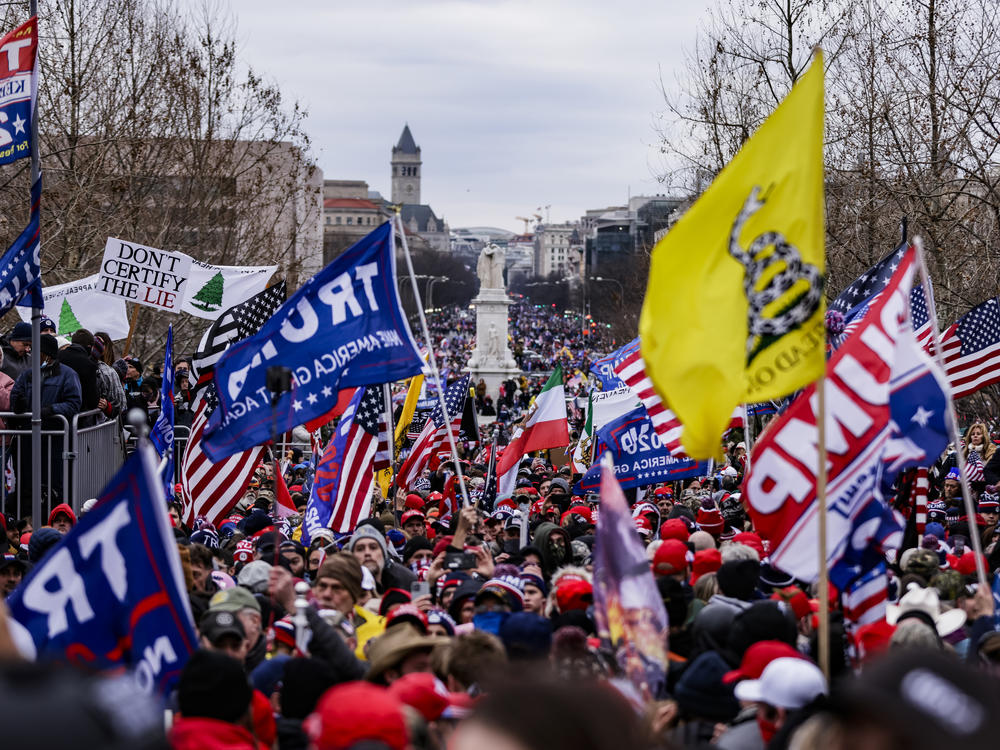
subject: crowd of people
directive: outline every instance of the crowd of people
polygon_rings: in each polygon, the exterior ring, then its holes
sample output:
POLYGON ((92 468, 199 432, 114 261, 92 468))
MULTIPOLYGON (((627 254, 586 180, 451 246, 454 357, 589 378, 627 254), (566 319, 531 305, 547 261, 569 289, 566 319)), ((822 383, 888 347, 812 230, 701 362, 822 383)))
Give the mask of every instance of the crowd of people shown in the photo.
MULTIPOLYGON (((769 543, 756 532, 739 496, 748 450, 739 431, 728 435, 726 461, 701 478, 628 490, 635 533, 669 622, 664 691, 646 700, 630 681, 619 656, 598 631, 593 560, 601 498, 572 492, 579 475, 553 452, 523 458, 513 494, 490 501, 482 489, 489 470, 482 451, 466 450, 460 464, 473 500, 465 506, 450 458, 427 468, 411 487, 394 486, 348 534, 322 529, 304 538, 300 516, 279 517, 272 464, 263 464, 232 513, 215 526, 202 517, 185 527, 181 499, 169 508, 200 641, 169 701, 168 729, 134 693, 115 701, 98 698, 123 692, 115 679, 65 673, 44 665, 0 667, 0 713, 9 712, 7 739, 45 746, 215 748, 318 748, 322 750, 616 750, 620 748, 936 748, 953 739, 967 748, 987 747, 1000 727, 1000 627, 991 588, 978 585, 971 534, 982 540, 990 573, 1000 567, 1000 455, 985 423, 970 426, 962 450, 978 505, 974 518, 964 512, 954 451, 931 469, 926 528, 889 561, 889 606, 877 620, 861 625, 842 592, 832 591, 829 653, 820 659, 817 590, 769 564, 769 543), (42 731, 13 714, 45 690, 60 691, 67 715, 42 731)), ((567 381, 588 372, 594 354, 575 324, 521 301, 510 308, 514 352, 543 351, 550 370, 560 360, 567 381)), ((40 529, 7 516, 0 582, 7 596, 78 521, 70 505, 59 505, 40 529)), ((473 343, 474 325, 464 310, 445 310, 430 321, 444 369, 456 376, 473 343)), ((509 425, 525 412, 548 373, 514 380, 499 398, 509 425)), ((297 451, 278 466, 300 512, 308 501, 309 465, 297 451)), ((106 364, 107 356, 75 336, 68 348, 45 355, 80 392, 80 378, 64 351, 106 364)), ((150 384, 140 362, 127 360, 117 382, 127 399, 150 384)), ((901 487, 899 509, 907 512, 908 487, 901 487)), ((18 328, 3 347, 17 349, 18 328)))

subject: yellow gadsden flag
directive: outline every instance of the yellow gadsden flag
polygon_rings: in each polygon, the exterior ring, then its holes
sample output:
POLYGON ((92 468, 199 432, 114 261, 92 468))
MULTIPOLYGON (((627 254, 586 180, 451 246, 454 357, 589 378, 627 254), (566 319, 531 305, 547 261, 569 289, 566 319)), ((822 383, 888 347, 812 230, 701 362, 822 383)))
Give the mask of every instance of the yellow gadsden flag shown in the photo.
POLYGON ((825 364, 823 141, 824 94, 822 54, 817 52, 811 65, 782 102, 709 187, 653 250, 647 290, 640 320, 641 352, 656 391, 684 425, 682 443, 690 456, 701 459, 718 456, 721 437, 737 404, 781 398, 821 376, 825 364))

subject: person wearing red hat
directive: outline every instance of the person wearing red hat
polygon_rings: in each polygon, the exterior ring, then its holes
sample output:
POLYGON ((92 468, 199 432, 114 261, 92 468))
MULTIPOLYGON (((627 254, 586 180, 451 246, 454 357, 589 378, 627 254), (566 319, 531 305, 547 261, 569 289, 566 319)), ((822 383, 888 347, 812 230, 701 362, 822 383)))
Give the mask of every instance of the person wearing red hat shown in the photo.
POLYGON ((663 486, 654 489, 654 500, 660 513, 660 518, 665 518, 669 515, 673 508, 673 490, 668 486, 663 486))
POLYGON ((664 540, 673 539, 686 543, 690 537, 690 533, 686 524, 678 517, 673 519, 669 519, 662 524, 659 531, 660 539, 664 540))
POLYGON ((425 503, 424 499, 419 495, 415 493, 411 493, 406 495, 404 503, 404 510, 423 510, 425 503))
POLYGON ((741 544, 753 548, 758 554, 759 559, 763 560, 766 556, 763 542, 760 536, 753 532, 742 532, 734 535, 732 542, 737 544, 741 544))
POLYGON ((317 704, 315 711, 305 719, 302 726, 316 750, 346 750, 362 743, 374 747, 378 746, 392 750, 406 750, 409 744, 409 736, 402 701, 385 688, 363 682, 350 682, 333 687, 324 694, 317 704))
POLYGON ((652 566, 652 571, 655 577, 671 577, 683 583, 687 582, 690 575, 688 557, 690 552, 685 544, 675 539, 669 539, 660 543, 654 555, 652 566))
MULTIPOLYGON (((742 680, 757 680, 771 661, 780 658, 806 658, 783 641, 770 640, 758 642, 750 646, 744 654, 739 668, 728 672, 722 678, 723 685, 731 685, 742 680)), ((757 723, 757 704, 752 702, 741 702, 741 709, 726 731, 717 740, 716 747, 726 750, 741 750, 745 748, 763 748, 764 744, 760 729, 757 723)))
POLYGON ((722 563, 721 552, 717 549, 713 548, 699 551, 695 553, 692 568, 692 575, 690 583, 693 587, 702 575, 709 573, 714 573, 718 571, 722 563))
POLYGON ((408 539, 412 539, 419 536, 426 537, 426 520, 424 514, 419 510, 407 510, 402 514, 401 521, 401 526, 408 539))

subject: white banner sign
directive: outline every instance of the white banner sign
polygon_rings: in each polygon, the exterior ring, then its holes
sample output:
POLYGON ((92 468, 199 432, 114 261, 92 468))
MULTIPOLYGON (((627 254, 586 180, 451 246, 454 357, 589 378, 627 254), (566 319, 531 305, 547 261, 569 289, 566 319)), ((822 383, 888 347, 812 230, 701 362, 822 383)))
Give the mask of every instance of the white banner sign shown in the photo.
POLYGON ((615 390, 595 392, 593 394, 593 428, 595 433, 606 424, 634 409, 641 403, 628 386, 623 386, 615 390))
MULTIPOLYGON (((113 340, 125 339, 129 326, 125 302, 120 299, 108 299, 105 295, 95 294, 99 284, 99 276, 95 274, 89 277, 65 284, 43 287, 44 314, 53 320, 59 335, 68 337, 80 327, 94 333, 100 331, 106 332, 113 340)), ((31 308, 16 306, 19 315, 26 323, 31 321, 31 308)))
POLYGON ((130 301, 174 313, 181 311, 193 259, 185 254, 148 247, 115 238, 108 238, 99 276, 98 291, 130 301))
POLYGON ((277 269, 278 265, 257 267, 216 266, 193 259, 182 308, 184 312, 204 319, 215 320, 226 310, 246 300, 263 291, 267 286, 267 282, 277 269))

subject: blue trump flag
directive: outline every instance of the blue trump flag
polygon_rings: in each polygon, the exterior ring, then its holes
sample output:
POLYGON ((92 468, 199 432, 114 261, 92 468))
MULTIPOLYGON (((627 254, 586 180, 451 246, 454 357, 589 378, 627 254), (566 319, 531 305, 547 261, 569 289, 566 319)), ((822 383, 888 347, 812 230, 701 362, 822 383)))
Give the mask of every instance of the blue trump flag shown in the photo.
POLYGON ((594 362, 589 371, 600 381, 604 391, 614 390, 626 384, 618 376, 615 371, 616 366, 637 350, 639 346, 639 338, 637 337, 617 350, 594 362))
POLYGON ((107 485, 98 502, 43 559, 8 598, 11 628, 18 630, 18 642, 33 643, 38 658, 72 662, 95 670, 130 669, 143 692, 165 695, 173 688, 189 655, 198 647, 181 565, 162 494, 155 453, 145 440, 107 485))
MULTIPOLYGON (((616 478, 623 489, 707 475, 708 471, 708 461, 697 462, 692 459, 680 459, 673 457, 667 447, 663 445, 652 424, 644 407, 640 406, 606 425, 597 432, 595 438, 595 457, 610 452, 614 465, 616 478)), ((595 462, 574 487, 574 494, 580 494, 599 491, 601 482, 601 467, 599 462, 595 462)))
POLYGON ((166 344, 161 391, 160 412, 150 434, 150 439, 158 455, 165 460, 162 475, 165 492, 165 497, 168 501, 173 498, 174 476, 174 432, 175 420, 174 397, 174 370, 172 362, 172 325, 169 325, 166 344))
POLYGON ((346 251, 310 280, 269 319, 256 335, 232 345, 216 365, 215 380, 220 404, 204 432, 203 450, 213 463, 266 441, 271 437, 270 395, 266 386, 266 371, 269 365, 283 365, 293 370, 292 391, 282 395, 276 407, 276 428, 283 433, 328 411, 342 388, 386 383, 407 378, 420 372, 423 365, 397 295, 392 225, 388 221, 346 251))
POLYGON ((39 243, 41 180, 40 176, 30 189, 31 205, 28 225, 14 241, 0 259, 0 314, 6 313, 16 304, 22 306, 44 308, 40 275, 40 247, 39 243))

